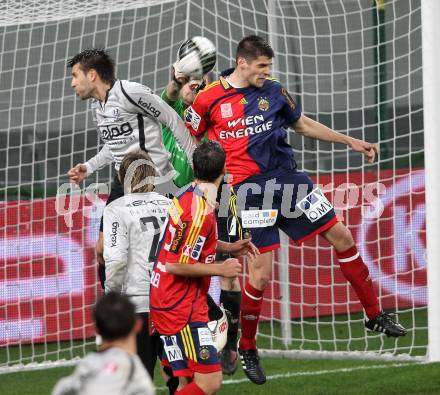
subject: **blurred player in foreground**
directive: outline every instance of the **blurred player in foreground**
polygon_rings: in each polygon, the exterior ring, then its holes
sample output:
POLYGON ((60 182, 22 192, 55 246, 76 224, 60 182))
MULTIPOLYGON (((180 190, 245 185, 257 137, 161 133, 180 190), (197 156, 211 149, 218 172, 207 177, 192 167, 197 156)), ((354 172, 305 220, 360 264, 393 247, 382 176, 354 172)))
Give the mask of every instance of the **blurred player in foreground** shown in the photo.
POLYGON ((142 323, 136 319, 135 307, 126 296, 112 292, 103 296, 97 303, 93 312, 93 317, 96 324, 96 331, 102 338, 102 344, 99 352, 90 353, 81 361, 71 375, 60 380, 53 390, 52 395, 94 395, 98 394, 115 395, 154 395, 155 391, 150 377, 136 354, 136 334, 141 329, 142 323))
MULTIPOLYGON (((214 45, 204 37, 196 37, 187 40, 180 46, 177 61, 172 65, 171 78, 166 87, 161 94, 161 98, 183 118, 184 112, 194 101, 196 94, 213 80, 213 74, 210 70, 214 67, 216 58, 214 45), (206 48, 200 52, 208 52, 207 48, 211 46, 211 56, 204 56, 203 61, 205 67, 201 68, 206 72, 201 77, 200 67, 195 60, 193 68, 186 58, 191 56, 193 51, 197 51, 197 47, 202 45, 206 48)), ((223 373, 232 374, 237 370, 237 342, 239 321, 241 294, 240 284, 238 278, 227 279, 223 277, 212 278, 210 293, 218 295, 217 287, 220 280, 220 296, 219 301, 221 305, 227 312, 228 321, 227 338, 226 344, 220 352, 220 357, 223 373)), ((182 187, 193 181, 194 177, 191 162, 179 146, 169 127, 163 126, 163 139, 165 147, 171 154, 170 161, 178 174, 175 183, 178 187, 182 187)), ((217 215, 218 234, 219 240, 227 242, 231 240, 229 236, 228 217, 217 215)), ((216 309, 213 299, 208 295, 209 312, 211 320, 218 320, 221 313, 216 309)), ((217 253, 216 261, 228 259, 232 254, 225 254, 217 253)), ((222 184, 216 201, 220 202, 221 191, 224 185, 222 184)))
POLYGON ((253 241, 261 253, 254 265, 249 265, 250 275, 242 294, 241 319, 241 336, 239 344, 239 352, 243 368, 249 379, 256 384, 263 384, 266 380, 264 371, 261 367, 256 345, 256 333, 263 300, 263 293, 271 278, 273 251, 279 248, 279 228, 298 244, 318 234, 322 236, 334 246, 342 272, 354 289, 367 315, 365 327, 394 337, 403 336, 407 333, 406 329, 381 310, 369 272, 358 251, 350 231, 342 222, 338 222, 332 205, 306 174, 298 171, 291 146, 286 142, 287 128, 292 127, 297 133, 310 138, 344 144, 365 155, 369 163, 373 162, 377 153, 376 145, 338 133, 302 114, 301 110, 284 87, 270 77, 274 52, 267 42, 256 36, 249 36, 241 40, 237 48, 235 69, 225 70, 219 80, 200 92, 191 107, 187 110, 185 120, 192 134, 201 138, 208 131, 208 139, 219 141, 226 153, 226 168, 230 176, 229 180, 237 194, 243 198, 238 204, 244 228, 251 228, 253 241), (289 197, 287 204, 283 199, 285 192, 289 197))
MULTIPOLYGON (((222 379, 221 369, 210 331, 207 326, 208 318, 208 308, 206 300, 210 280, 210 276, 219 275, 230 278, 238 276, 242 268, 237 259, 231 258, 219 264, 215 264, 215 257, 217 241, 216 219, 214 214, 217 190, 224 176, 225 153, 217 142, 204 142, 194 151, 193 162, 195 181, 181 191, 173 200, 167 227, 161 242, 161 250, 155 266, 151 282, 150 301, 151 316, 155 327, 161 336, 164 348, 163 363, 171 367, 174 375, 181 379, 177 395, 189 394, 194 395, 215 394, 220 387, 222 379)), ((219 247, 228 244, 219 242, 219 247)))

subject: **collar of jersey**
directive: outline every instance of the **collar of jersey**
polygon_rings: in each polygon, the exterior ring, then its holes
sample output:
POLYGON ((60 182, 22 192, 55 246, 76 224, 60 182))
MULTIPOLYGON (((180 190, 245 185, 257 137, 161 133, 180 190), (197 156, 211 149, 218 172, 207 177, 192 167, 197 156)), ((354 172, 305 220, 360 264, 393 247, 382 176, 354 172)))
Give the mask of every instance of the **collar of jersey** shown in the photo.
POLYGON ((256 88, 252 86, 244 87, 240 87, 236 88, 231 85, 230 84, 227 80, 226 77, 230 76, 236 68, 229 68, 224 70, 220 73, 220 76, 219 80, 222 86, 225 91, 232 90, 236 89, 235 90, 239 92, 251 91, 258 88, 256 88))
POLYGON ((106 95, 104 102, 105 103, 107 102, 109 95, 110 92, 114 86, 117 80, 116 79, 112 81, 111 80, 110 88, 107 90, 106 95))

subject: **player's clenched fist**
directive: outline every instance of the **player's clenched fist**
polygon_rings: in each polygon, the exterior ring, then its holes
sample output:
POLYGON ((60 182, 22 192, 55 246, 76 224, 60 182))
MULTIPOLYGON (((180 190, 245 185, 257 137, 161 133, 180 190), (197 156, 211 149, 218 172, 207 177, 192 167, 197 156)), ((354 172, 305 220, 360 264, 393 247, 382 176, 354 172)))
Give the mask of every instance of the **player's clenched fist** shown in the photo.
POLYGON ((226 259, 222 265, 222 275, 223 277, 232 278, 237 277, 241 272, 242 265, 239 263, 238 259, 234 258, 228 258, 230 259, 226 259))
POLYGON ((77 165, 70 169, 67 173, 68 176, 71 182, 78 184, 82 182, 87 176, 87 168, 85 164, 77 164, 77 165))

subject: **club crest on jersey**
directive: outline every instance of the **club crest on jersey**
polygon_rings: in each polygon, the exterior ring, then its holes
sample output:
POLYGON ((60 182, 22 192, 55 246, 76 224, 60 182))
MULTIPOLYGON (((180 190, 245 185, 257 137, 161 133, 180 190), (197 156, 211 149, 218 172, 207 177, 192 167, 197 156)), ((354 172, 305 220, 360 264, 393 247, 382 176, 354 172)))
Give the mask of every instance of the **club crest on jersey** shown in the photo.
POLYGON ((112 111, 114 119, 114 122, 118 122, 123 121, 123 117, 122 119, 119 109, 120 108, 114 108, 112 111))
POLYGON ((193 260, 198 260, 201 254, 203 246, 205 242, 206 238, 202 236, 198 236, 196 241, 193 247, 191 254, 191 258, 195 259, 193 260))
POLYGON ((204 346, 200 348, 199 355, 200 359, 205 360, 209 359, 210 355, 210 352, 208 347, 204 346))
POLYGON ((224 103, 220 105, 221 114, 222 118, 229 118, 233 116, 232 106, 231 103, 224 103))
POLYGON ((270 104, 267 98, 265 97, 262 97, 258 98, 258 107, 260 110, 261 111, 267 111, 269 108, 270 104))

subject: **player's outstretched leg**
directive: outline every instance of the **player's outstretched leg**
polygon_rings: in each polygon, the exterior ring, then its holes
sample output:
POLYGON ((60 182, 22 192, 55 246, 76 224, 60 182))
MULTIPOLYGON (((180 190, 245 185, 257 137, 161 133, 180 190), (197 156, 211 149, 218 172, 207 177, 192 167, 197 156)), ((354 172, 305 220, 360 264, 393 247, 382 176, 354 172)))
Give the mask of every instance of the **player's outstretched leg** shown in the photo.
POLYGON ((228 325, 227 342, 223 350, 219 354, 219 356, 222 368, 224 374, 231 375, 236 371, 238 364, 238 352, 237 347, 239 323, 241 298, 240 284, 237 278, 231 279, 221 278, 221 288, 220 301, 224 308, 229 312, 228 317, 228 325))
POLYGON ((263 253, 256 258, 252 265, 249 265, 250 277, 242 292, 242 296, 241 311, 240 315, 241 319, 241 337, 239 343, 239 353, 242 366, 247 377, 255 384, 264 384, 266 380, 265 372, 261 366, 256 345, 256 335, 263 299, 263 294, 271 275, 271 271, 273 255, 271 251, 263 253))
POLYGON ((325 238, 335 247, 341 269, 346 279, 350 282, 356 293, 363 307, 368 318, 365 323, 366 327, 371 330, 383 333, 389 336, 397 337, 406 335, 407 331, 402 325, 396 322, 387 314, 381 311, 374 287, 370 277, 368 268, 365 264, 356 247, 350 231, 340 221, 332 227, 321 234, 325 238))

